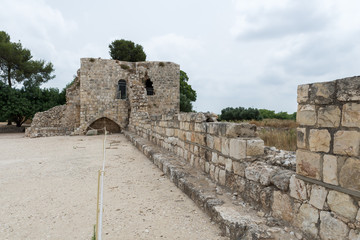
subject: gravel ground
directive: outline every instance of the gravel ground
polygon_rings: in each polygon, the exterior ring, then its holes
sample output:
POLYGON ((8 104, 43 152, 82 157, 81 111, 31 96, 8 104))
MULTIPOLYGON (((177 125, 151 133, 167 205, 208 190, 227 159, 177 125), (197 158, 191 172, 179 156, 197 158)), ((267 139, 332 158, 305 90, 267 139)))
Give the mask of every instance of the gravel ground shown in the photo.
MULTIPOLYGON (((38 138, 34 139, 24 138, 24 134, 0 134, 0 231, 1 239, 60 239, 91 239, 96 218, 97 171, 102 167, 102 156, 103 136, 87 136, 38 138)), ((107 156, 104 193, 103 239, 227 239, 220 236, 220 231, 200 209, 178 189, 141 153, 127 141, 123 135, 110 135, 107 139, 107 156)))

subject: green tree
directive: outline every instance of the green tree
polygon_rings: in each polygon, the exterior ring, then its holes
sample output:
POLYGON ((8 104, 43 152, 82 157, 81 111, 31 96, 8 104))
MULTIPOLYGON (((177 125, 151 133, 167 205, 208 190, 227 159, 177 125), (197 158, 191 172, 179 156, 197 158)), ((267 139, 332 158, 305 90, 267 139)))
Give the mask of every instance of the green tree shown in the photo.
POLYGON ((25 82, 23 87, 20 89, 12 88, 0 81, 0 121, 9 120, 13 121, 19 127, 27 120, 32 118, 38 112, 47 110, 55 106, 60 105, 66 103, 64 98, 57 88, 41 89, 38 84, 31 82, 25 82))
POLYGON ((180 70, 180 111, 183 112, 189 112, 193 111, 193 107, 192 102, 196 101, 197 96, 196 91, 192 89, 191 85, 188 84, 189 77, 187 75, 185 71, 180 70))
POLYGON ((239 107, 235 108, 229 107, 221 110, 221 114, 219 117, 219 119, 228 121, 241 120, 260 120, 263 118, 262 117, 259 110, 255 108, 249 108, 239 107))
POLYGON ((289 114, 286 112, 281 112, 275 113, 275 111, 271 110, 263 109, 259 109, 260 113, 263 119, 274 119, 291 120, 296 120, 296 112, 292 113, 293 114, 289 114))
MULTIPOLYGON (((117 60, 134 62, 141 61, 146 61, 146 55, 141 45, 135 44, 131 41, 122 39, 120 40, 115 40, 109 45, 110 51, 109 51, 111 58, 117 60)), ((192 89, 191 85, 188 84, 189 77, 187 76, 186 72, 180 70, 180 111, 185 112, 189 112, 193 111, 193 107, 192 102, 196 101, 196 91, 192 89)))
MULTIPOLYGON (((43 60, 32 60, 32 56, 30 50, 23 48, 20 42, 15 43, 10 41, 10 37, 5 31, 0 31, 0 81, 7 85, 10 89, 16 83, 20 83, 31 82, 38 85, 47 81, 54 78, 56 76, 52 74, 54 70, 52 63, 47 63, 43 60)), ((11 91, 7 91, 9 99, 13 99, 14 95, 19 94, 17 91, 11 91)), ((8 125, 11 125, 11 119, 8 119, 8 125)), ((10 101, 11 104, 15 104, 15 101, 10 101)), ((17 104, 22 102, 16 101, 17 104)))
POLYGON ((0 31, 0 80, 6 84, 11 87, 16 83, 20 83, 26 81, 31 81, 35 83, 44 83, 56 76, 52 74, 54 70, 52 63, 47 63, 43 60, 32 60, 32 56, 30 50, 23 48, 20 42, 16 43, 10 41, 10 37, 5 31, 0 31))
POLYGON ((112 59, 123 61, 136 62, 141 61, 145 61, 146 59, 146 55, 144 51, 142 46, 131 41, 122 39, 120 40, 116 40, 112 42, 109 46, 110 50, 109 53, 112 59))

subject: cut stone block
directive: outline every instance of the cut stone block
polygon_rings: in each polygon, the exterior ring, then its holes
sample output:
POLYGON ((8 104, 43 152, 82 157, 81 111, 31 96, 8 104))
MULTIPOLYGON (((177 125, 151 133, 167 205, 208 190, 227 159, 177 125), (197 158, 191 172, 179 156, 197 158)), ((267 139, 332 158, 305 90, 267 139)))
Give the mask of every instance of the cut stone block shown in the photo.
POLYGON ((305 149, 306 147, 306 137, 307 139, 306 132, 306 128, 297 128, 297 147, 300 148, 305 149))
POLYGON ((357 191, 360 191, 360 159, 354 158, 348 158, 345 163, 342 167, 339 175, 340 185, 345 188, 357 191))
POLYGON ((221 152, 222 147, 221 142, 221 138, 216 136, 214 136, 214 149, 220 152, 221 152))
POLYGON ((314 100, 316 104, 328 104, 332 102, 333 100, 333 98, 332 97, 335 91, 335 82, 325 82, 321 83, 314 83, 312 86, 312 91, 310 92, 310 96, 311 100, 314 100))
POLYGON ((309 84, 305 84, 303 85, 299 85, 297 89, 297 102, 300 103, 305 103, 309 98, 309 84))
POLYGON ((345 131, 339 130, 341 131, 336 132, 334 136, 334 153, 337 154, 349 156, 359 156, 360 137, 360 133, 355 131, 345 131))
POLYGON ((252 140, 247 140, 246 151, 246 156, 259 156, 264 154, 264 141, 261 139, 250 139, 252 140))
POLYGON ((342 126, 351 127, 360 127, 360 104, 356 103, 346 103, 348 104, 344 104, 343 108, 342 121, 342 126))
POLYGON ((228 156, 230 152, 230 140, 227 138, 222 138, 221 145, 222 145, 221 152, 223 154, 226 156, 228 156))
POLYGON ((309 204, 304 204, 300 207, 299 212, 294 220, 294 225, 313 237, 316 238, 316 237, 318 233, 317 223, 319 218, 319 211, 315 208, 313 207, 309 204))
POLYGON ((301 125, 303 125, 312 126, 316 124, 316 115, 315 106, 313 105, 300 105, 298 106, 297 115, 297 122, 301 125))
POLYGON ((288 222, 292 222, 294 216, 293 209, 294 209, 290 198, 287 194, 282 194, 281 191, 274 191, 273 196, 273 201, 272 208, 274 217, 277 217, 282 219, 288 222))
POLYGON ((324 187, 316 185, 313 185, 311 192, 310 200, 309 203, 318 209, 322 210, 327 196, 328 192, 324 187))
POLYGON ((337 94, 337 99, 340 101, 359 101, 360 99, 360 81, 359 77, 350 77, 352 78, 348 78, 337 80, 337 85, 338 89, 337 94))
POLYGON ((325 211, 321 211, 320 214, 320 235, 321 239, 326 240, 335 240, 346 239, 349 229, 346 224, 339 220, 333 217, 330 212, 325 211))
POLYGON ((244 159, 246 156, 246 140, 240 139, 230 139, 230 156, 236 159, 244 159))
POLYGON ((228 157, 225 161, 225 170, 229 172, 233 171, 232 170, 232 168, 233 162, 232 164, 233 161, 229 158, 228 157))
POLYGON ((296 178, 296 177, 294 174, 290 179, 290 185, 289 183, 290 192, 290 196, 299 200, 306 200, 307 198, 307 190, 305 182, 300 179, 296 178))
POLYGON ((296 170, 298 174, 311 178, 318 179, 316 180, 321 180, 321 155, 319 154, 303 150, 297 150, 296 155, 296 170))
POLYGON ((330 144, 331 138, 330 134, 327 129, 321 130, 316 129, 312 129, 310 130, 309 143, 309 147, 311 151, 316 152, 329 152, 330 148, 330 144))
POLYGON ((319 127, 339 127, 340 123, 341 115, 341 111, 339 107, 334 105, 330 105, 325 107, 320 107, 318 111, 318 123, 319 127))
POLYGON ((324 155, 323 160, 323 180, 326 184, 327 183, 335 185, 338 185, 338 179, 337 172, 338 166, 337 161, 337 157, 333 155, 324 155))
POLYGON ((212 135, 208 134, 206 135, 206 139, 207 147, 208 147, 212 149, 214 146, 214 137, 212 135))
POLYGON ((328 197, 327 198, 327 202, 331 210, 340 215, 352 221, 355 219, 358 209, 354 204, 354 203, 352 199, 349 195, 335 191, 329 191, 328 197))

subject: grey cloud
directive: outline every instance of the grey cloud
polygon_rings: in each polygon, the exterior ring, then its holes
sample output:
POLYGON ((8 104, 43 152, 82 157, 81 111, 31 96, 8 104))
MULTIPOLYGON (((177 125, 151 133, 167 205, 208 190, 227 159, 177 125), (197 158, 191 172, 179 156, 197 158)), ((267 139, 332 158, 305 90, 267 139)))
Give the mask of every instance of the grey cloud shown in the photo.
POLYGON ((273 64, 282 66, 285 72, 298 75, 307 76, 317 76, 324 75, 330 72, 335 72, 340 70, 346 64, 346 59, 351 55, 355 58, 358 53, 354 50, 356 47, 353 42, 348 41, 345 39, 340 40, 330 36, 312 37, 304 43, 301 48, 298 49, 285 58, 273 64))
POLYGON ((240 32, 236 39, 240 40, 266 40, 285 37, 290 35, 308 33, 320 31, 326 28, 329 24, 331 20, 330 16, 318 11, 318 8, 312 6, 316 3, 304 2, 291 2, 288 7, 281 9, 274 8, 264 12, 242 13, 245 15, 246 23, 250 27, 243 32, 240 32))

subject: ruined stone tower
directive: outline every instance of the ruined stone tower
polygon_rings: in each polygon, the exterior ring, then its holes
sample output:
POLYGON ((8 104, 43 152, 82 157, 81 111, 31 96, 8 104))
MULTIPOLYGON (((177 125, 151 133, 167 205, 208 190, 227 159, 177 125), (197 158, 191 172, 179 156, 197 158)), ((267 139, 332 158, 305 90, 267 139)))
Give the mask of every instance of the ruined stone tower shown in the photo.
POLYGON ((66 105, 55 107, 47 111, 35 114, 31 127, 27 129, 26 135, 32 137, 43 136, 77 134, 84 134, 89 129, 102 129, 105 125, 110 132, 119 132, 126 127, 132 119, 143 118, 155 114, 178 113, 180 108, 179 77, 179 65, 168 62, 125 62, 121 61, 89 58, 82 58, 78 75, 72 84, 67 90, 67 101, 66 105))

